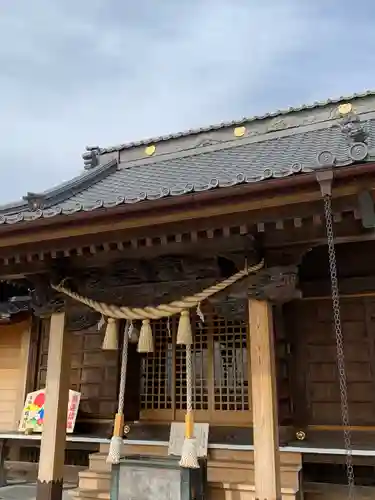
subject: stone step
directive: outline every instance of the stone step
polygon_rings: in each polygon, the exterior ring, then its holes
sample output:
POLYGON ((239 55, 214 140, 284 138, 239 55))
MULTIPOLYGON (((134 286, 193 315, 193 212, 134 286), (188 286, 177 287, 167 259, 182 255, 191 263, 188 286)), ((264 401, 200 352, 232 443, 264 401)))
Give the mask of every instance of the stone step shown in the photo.
POLYGON ((110 500, 110 492, 108 491, 94 490, 84 490, 78 489, 70 492, 70 495, 72 499, 77 500, 110 500))
POLYGON ((89 456, 89 468, 91 471, 98 472, 110 472, 111 470, 111 464, 106 464, 107 453, 96 453, 89 456))
MULTIPOLYGON (((255 499, 255 484, 227 483, 209 483, 208 487, 209 491, 209 498, 238 498, 255 499)), ((281 500, 296 500, 300 497, 297 491, 293 488, 281 488, 281 500)))
POLYGON ((79 473, 79 489, 86 490, 92 490, 109 491, 111 483, 111 472, 102 472, 94 471, 87 469, 79 473))

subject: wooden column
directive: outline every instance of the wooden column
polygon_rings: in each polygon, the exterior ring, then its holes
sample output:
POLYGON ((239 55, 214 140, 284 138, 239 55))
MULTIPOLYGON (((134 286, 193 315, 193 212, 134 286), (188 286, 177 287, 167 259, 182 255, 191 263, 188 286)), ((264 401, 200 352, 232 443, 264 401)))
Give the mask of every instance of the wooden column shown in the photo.
POLYGON ((65 330, 65 312, 51 314, 50 329, 46 387, 45 417, 41 445, 38 475, 36 500, 62 500, 63 472, 65 451, 67 413, 69 393, 69 351, 68 334, 65 330))
POLYGON ((255 497, 259 500, 281 500, 278 430, 275 360, 272 308, 268 301, 249 299, 249 314, 250 336, 252 399, 254 444, 255 486, 256 493, 255 497))
POLYGON ((5 466, 5 450, 6 442, 8 442, 4 439, 0 439, 0 487, 6 486, 7 484, 5 466))

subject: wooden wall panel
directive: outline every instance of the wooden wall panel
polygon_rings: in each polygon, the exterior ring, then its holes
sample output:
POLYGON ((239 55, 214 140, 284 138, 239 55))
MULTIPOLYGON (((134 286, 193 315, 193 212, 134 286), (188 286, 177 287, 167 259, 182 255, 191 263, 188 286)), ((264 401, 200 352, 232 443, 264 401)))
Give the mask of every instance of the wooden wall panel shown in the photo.
MULTIPOLYGON (((72 349, 70 369, 70 389, 81 392, 81 400, 78 420, 95 419, 112 419, 117 409, 117 399, 119 368, 119 351, 102 351, 103 333, 97 331, 96 325, 86 330, 70 332, 72 349)), ((47 326, 42 329, 42 336, 40 345, 38 378, 37 379, 37 389, 45 387, 48 352, 48 330, 47 326)))
POLYGON ((18 426, 18 422, 20 418, 25 397, 26 378, 28 363, 28 357, 30 337, 30 322, 26 321, 9 325, 0 325, 0 430, 5 431, 16 430, 18 426))
POLYGON ((276 371, 277 382, 278 414, 279 425, 284 426, 291 425, 293 408, 292 407, 292 387, 290 343, 288 332, 285 328, 285 324, 283 310, 281 306, 275 306, 273 310, 274 329, 275 341, 276 371))
MULTIPOLYGON (((319 299, 292 303, 286 308, 287 328, 293 330, 294 338, 294 354, 298 359, 299 373, 304 391, 299 405, 304 399, 306 424, 313 425, 341 425, 339 380, 336 362, 336 346, 332 320, 332 305, 330 300, 319 299)), ((375 425, 375 298, 342 298, 341 305, 342 327, 345 345, 345 355, 351 425, 375 425)))

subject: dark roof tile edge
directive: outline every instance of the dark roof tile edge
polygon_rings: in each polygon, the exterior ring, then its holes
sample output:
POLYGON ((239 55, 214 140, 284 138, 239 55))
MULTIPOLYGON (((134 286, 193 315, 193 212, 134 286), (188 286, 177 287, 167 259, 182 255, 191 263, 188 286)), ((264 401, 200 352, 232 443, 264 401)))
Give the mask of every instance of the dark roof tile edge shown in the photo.
POLYGON ((157 191, 143 192, 133 197, 125 197, 119 196, 110 200, 99 200, 92 204, 84 205, 80 203, 76 203, 66 207, 57 206, 49 209, 43 209, 32 211, 26 211, 13 215, 0 215, 0 225, 8 224, 11 225, 22 222, 28 222, 43 218, 51 218, 60 215, 71 215, 82 211, 89 212, 102 208, 109 209, 124 204, 133 204, 148 200, 157 200, 163 198, 207 191, 214 189, 227 188, 242 184, 248 184, 273 179, 283 178, 304 173, 311 173, 313 169, 301 167, 299 164, 293 164, 289 170, 273 171, 270 169, 266 169, 262 176, 254 177, 250 177, 243 173, 239 173, 233 179, 211 179, 208 183, 202 184, 184 184, 176 185, 170 188, 162 188, 157 191))
POLYGON ((199 128, 186 130, 181 132, 168 134, 160 136, 148 138, 147 139, 120 144, 116 146, 104 148, 99 148, 99 154, 105 154, 140 146, 179 138, 217 130, 232 126, 238 126, 250 122, 259 121, 301 111, 319 108, 345 101, 371 96, 375 96, 375 90, 368 90, 361 93, 357 93, 347 96, 343 96, 336 98, 332 98, 322 101, 315 102, 309 105, 305 104, 300 106, 277 110, 263 115, 257 115, 250 117, 246 117, 236 120, 228 121, 199 128))
MULTIPOLYGON (((115 159, 97 168, 88 171, 78 176, 55 187, 40 193, 40 196, 47 202, 52 200, 52 204, 60 203, 97 182, 109 175, 112 171, 118 167, 118 161, 115 159)), ((10 217, 12 217, 12 213, 17 212, 13 215, 18 215, 20 211, 25 210, 28 206, 27 201, 17 201, 0 207, 0 219, 4 213, 11 212, 10 217)), ((44 211, 48 212, 48 208, 44 211)))

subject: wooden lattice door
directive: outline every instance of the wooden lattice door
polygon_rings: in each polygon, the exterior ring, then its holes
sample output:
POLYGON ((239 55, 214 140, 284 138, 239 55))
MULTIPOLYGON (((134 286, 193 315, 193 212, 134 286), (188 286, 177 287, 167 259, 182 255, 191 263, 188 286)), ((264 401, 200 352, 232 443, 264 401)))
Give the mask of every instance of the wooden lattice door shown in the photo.
MULTIPOLYGON (((197 421, 231 425, 238 424, 251 425, 251 390, 249 382, 250 369, 248 355, 248 333, 246 317, 241 321, 230 320, 218 316, 209 310, 205 315, 205 320, 202 325, 199 318, 192 316, 192 327, 194 331, 193 362, 194 383, 193 389, 195 416, 197 421)), ((170 421, 183 421, 186 409, 186 362, 185 347, 176 344, 177 319, 173 317, 169 324, 164 320, 152 323, 155 345, 154 353, 145 356, 142 363, 141 406, 141 418, 145 420, 170 421)))

